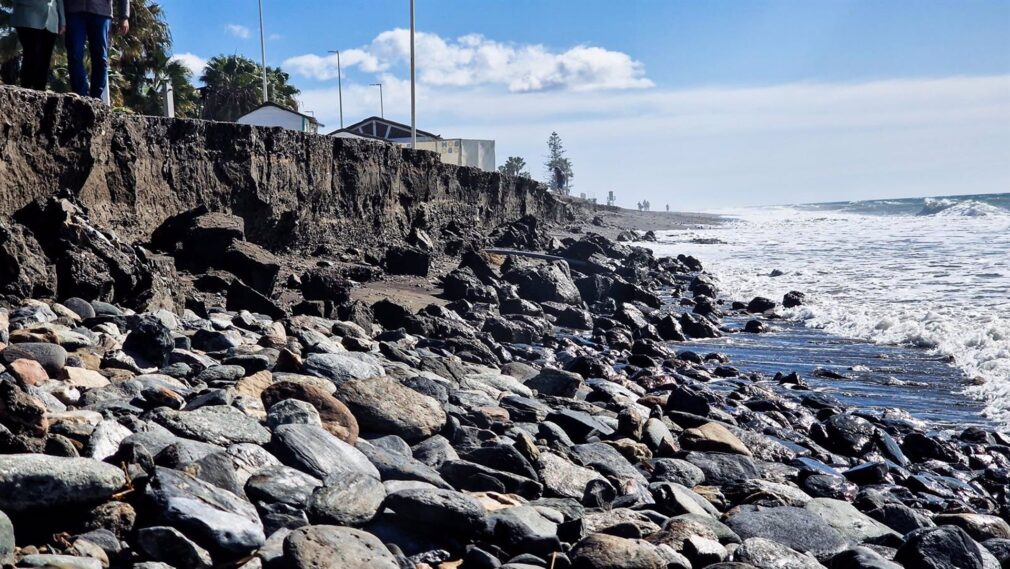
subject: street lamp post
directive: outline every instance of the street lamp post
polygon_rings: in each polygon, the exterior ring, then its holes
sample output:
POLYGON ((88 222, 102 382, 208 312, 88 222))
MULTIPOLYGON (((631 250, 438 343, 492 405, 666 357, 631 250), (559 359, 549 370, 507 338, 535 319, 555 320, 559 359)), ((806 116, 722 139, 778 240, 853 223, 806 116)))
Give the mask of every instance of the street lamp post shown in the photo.
POLYGON ((374 83, 370 86, 375 86, 379 87, 380 95, 380 117, 384 119, 384 108, 383 91, 383 87, 382 83, 374 83))
POLYGON ((333 53, 337 55, 338 75, 338 96, 339 102, 340 122, 340 126, 342 130, 344 126, 344 121, 342 103, 342 74, 341 67, 340 50, 332 50, 328 53, 333 53))
POLYGON ((416 102, 415 79, 415 0, 410 0, 410 69, 411 91, 411 148, 415 150, 417 141, 416 126, 416 102))
POLYGON ((261 53, 262 77, 263 103, 269 102, 267 71, 265 57, 265 37, 264 28, 263 5, 262 0, 259 0, 259 15, 260 31, 261 53))

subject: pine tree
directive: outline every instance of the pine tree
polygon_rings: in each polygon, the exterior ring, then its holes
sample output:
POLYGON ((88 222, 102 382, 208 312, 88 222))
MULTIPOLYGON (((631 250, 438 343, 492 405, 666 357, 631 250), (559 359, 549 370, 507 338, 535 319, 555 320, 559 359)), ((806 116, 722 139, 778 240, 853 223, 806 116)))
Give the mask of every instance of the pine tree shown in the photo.
POLYGON ((553 132, 547 141, 549 151, 548 158, 546 165, 548 182, 548 186, 553 190, 564 195, 569 195, 571 191, 572 187, 571 181, 574 176, 571 161, 565 155, 565 151, 560 137, 557 132, 553 132))

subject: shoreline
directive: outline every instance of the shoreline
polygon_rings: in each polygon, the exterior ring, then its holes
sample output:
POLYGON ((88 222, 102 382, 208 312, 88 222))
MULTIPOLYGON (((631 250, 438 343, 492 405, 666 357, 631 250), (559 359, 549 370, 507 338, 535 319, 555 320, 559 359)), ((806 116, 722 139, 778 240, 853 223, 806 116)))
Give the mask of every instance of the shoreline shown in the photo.
MULTIPOLYGON (((4 392, 0 394, 0 506, 19 548, 5 554, 23 563, 55 563, 55 555, 71 555, 79 566, 145 567, 221 565, 246 569, 301 566, 335 558, 384 569, 424 563, 430 567, 599 568, 899 567, 918 568, 921 559, 946 559, 978 569, 1010 559, 1004 464, 1010 465, 1010 439, 980 427, 940 431, 901 412, 868 413, 808 387, 805 378, 785 373, 770 380, 788 389, 772 390, 740 373, 724 355, 695 353, 685 341, 746 333, 723 326, 734 317, 760 337, 782 299, 725 299, 694 257, 655 258, 650 251, 600 236, 590 223, 579 234, 545 227, 528 217, 500 227, 449 255, 424 255, 391 247, 384 260, 331 260, 332 254, 283 261, 274 297, 255 292, 265 264, 236 231, 241 217, 204 213, 174 227, 164 251, 195 289, 182 316, 153 310, 144 316, 86 299, 23 304, 7 313, 4 392), (244 260, 215 270, 201 265, 199 243, 231 232, 229 251, 245 251, 244 260), (489 246, 544 252, 579 261, 578 265, 482 253, 489 246), (57 520, 36 515, 58 505, 66 515, 57 520), (429 276, 387 276, 422 268, 429 276), (68 531, 61 543, 45 537, 68 531)), ((51 229, 68 241, 81 238, 63 219, 51 229)), ((715 216, 670 215, 687 225, 715 216)), ((642 230, 667 213, 638 216, 642 230)), ((83 241, 73 246, 101 252, 102 241, 83 241)), ((636 219, 637 212, 612 212, 611 219, 636 219)), ((616 238, 629 229, 603 221, 616 238)), ((86 213, 70 222, 89 228, 86 213)))

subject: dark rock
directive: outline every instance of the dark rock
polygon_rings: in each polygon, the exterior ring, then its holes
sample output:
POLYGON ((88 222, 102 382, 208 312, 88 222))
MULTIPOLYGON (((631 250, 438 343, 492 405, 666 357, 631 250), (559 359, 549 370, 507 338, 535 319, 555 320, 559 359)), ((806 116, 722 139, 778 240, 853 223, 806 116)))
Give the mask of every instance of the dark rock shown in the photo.
POLYGON ((751 333, 763 333, 768 331, 768 328, 765 324, 758 320, 750 320, 745 324, 744 332, 751 333))
POLYGON ((722 334, 707 318, 690 313, 685 313, 681 315, 679 322, 685 335, 691 338, 713 338, 720 337, 722 334))
POLYGON ((894 560, 908 568, 925 569, 983 569, 983 558, 978 546, 964 530, 955 526, 944 526, 936 528, 917 530, 906 536, 905 543, 898 549, 894 560))
POLYGON ((685 341, 687 338, 678 320, 671 314, 667 314, 656 323, 656 327, 659 334, 665 341, 685 341))
POLYGON ((303 274, 301 280, 301 290, 305 299, 313 300, 331 301, 337 303, 349 302, 352 283, 344 277, 340 270, 334 267, 316 267, 303 274))
POLYGON ((763 297, 755 297, 747 304, 747 311, 753 313, 763 313, 773 309, 777 306, 775 302, 763 297))
POLYGON ((252 288, 263 295, 270 295, 273 291, 277 276, 280 268, 279 261, 275 256, 261 247, 252 243, 244 241, 233 241, 225 250, 222 255, 214 260, 214 267, 230 272, 252 288))
POLYGON ((163 367, 175 346, 174 339, 171 332, 158 318, 151 316, 140 317, 132 326, 123 344, 123 350, 129 355, 139 362, 143 362, 144 367, 163 367))
MULTIPOLYGON (((263 467, 249 478, 245 485, 245 493, 254 501, 270 503, 283 503, 299 508, 304 508, 308 503, 315 489, 323 484, 320 480, 293 468, 281 465, 263 467)), ((351 473, 347 476, 356 476, 356 473, 351 473)))
POLYGON ((19 300, 29 298, 54 298, 57 292, 57 281, 56 272, 39 244, 31 232, 19 224, 9 224, 0 222, 0 268, 0 294, 11 300, 19 300))
POLYGON ((784 295, 782 303, 785 308, 791 308, 802 305, 805 300, 805 294, 797 291, 790 291, 784 295))
POLYGON ((463 493, 448 490, 434 489, 414 489, 398 491, 387 496, 385 505, 397 513, 397 515, 411 522, 428 526, 442 528, 460 535, 480 536, 488 531, 488 519, 486 510, 477 500, 463 493))
POLYGON ((384 262, 384 267, 388 273, 396 275, 410 275, 426 277, 429 273, 431 262, 431 254, 420 249, 412 247, 402 246, 392 246, 386 250, 384 262))
POLYGON ((871 446, 876 430, 873 425, 863 418, 848 414, 840 414, 832 417, 824 422, 824 437, 819 441, 829 449, 847 456, 859 456, 866 452, 871 446))
POLYGON ((359 427, 356 419, 346 405, 332 395, 317 387, 307 384, 288 381, 280 381, 266 388, 261 395, 264 406, 268 409, 285 400, 296 400, 306 402, 316 409, 323 427, 333 435, 350 444, 355 444, 359 431, 359 427))
POLYGON ((208 569, 213 566, 213 562, 208 551, 194 543, 175 528, 162 526, 142 528, 137 532, 136 541, 139 550, 149 559, 196 569, 208 569))
POLYGON ((548 395, 572 398, 576 395, 583 382, 582 377, 576 373, 550 368, 544 368, 534 377, 526 381, 525 385, 543 395, 548 395))
POLYGON ((260 313, 275 319, 280 319, 286 316, 286 312, 268 297, 236 278, 229 286, 227 294, 227 309, 236 311, 241 310, 247 310, 254 313, 260 313))
POLYGON ((731 454, 691 452, 685 456, 685 460, 696 466, 704 473, 707 484, 720 486, 744 481, 760 477, 758 470, 752 459, 742 455, 731 454))
POLYGON ((507 281, 517 285, 521 297, 527 300, 538 302, 548 301, 569 304, 580 304, 582 300, 579 291, 572 279, 570 270, 566 262, 556 262, 538 267, 518 267, 506 272, 503 276, 507 281))

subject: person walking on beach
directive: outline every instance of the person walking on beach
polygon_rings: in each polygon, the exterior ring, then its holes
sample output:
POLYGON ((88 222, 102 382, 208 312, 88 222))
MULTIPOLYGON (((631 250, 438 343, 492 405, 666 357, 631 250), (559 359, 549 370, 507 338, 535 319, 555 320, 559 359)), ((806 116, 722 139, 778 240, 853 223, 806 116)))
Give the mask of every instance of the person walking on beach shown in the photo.
POLYGON ((129 0, 115 0, 118 6, 115 15, 113 10, 113 0, 64 0, 67 21, 66 46, 72 91, 81 96, 89 96, 101 99, 107 87, 107 78, 110 34, 114 15, 118 17, 117 32, 125 36, 129 31, 129 23, 130 9, 129 0), (91 63, 90 84, 84 64, 85 44, 89 48, 91 63))
POLYGON ((66 24, 63 0, 15 0, 11 17, 11 26, 15 28, 23 50, 20 74, 20 85, 25 88, 42 91, 46 90, 49 77, 52 55, 57 36, 64 33, 66 24))

